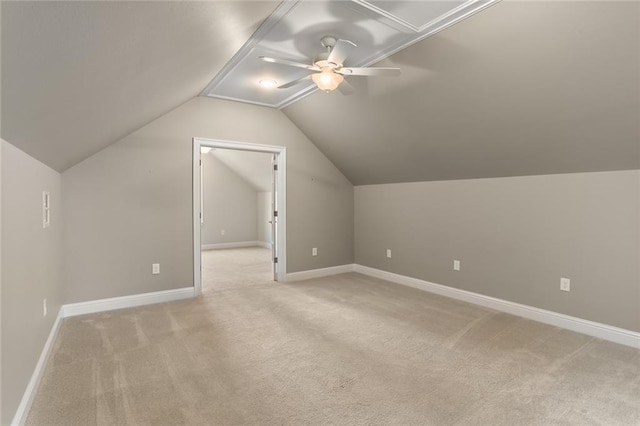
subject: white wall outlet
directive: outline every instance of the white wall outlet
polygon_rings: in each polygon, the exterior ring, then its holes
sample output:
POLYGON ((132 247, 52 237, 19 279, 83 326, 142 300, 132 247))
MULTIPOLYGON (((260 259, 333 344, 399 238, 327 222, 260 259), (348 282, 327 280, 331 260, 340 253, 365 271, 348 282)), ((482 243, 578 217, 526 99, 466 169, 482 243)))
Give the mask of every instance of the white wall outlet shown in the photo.
POLYGON ((317 248, 313 247, 315 248, 312 248, 312 256, 317 256, 318 252, 317 253, 317 248))
POLYGON ((391 250, 392 249, 386 249, 386 256, 387 258, 391 258, 392 257, 391 250))
POLYGON ((453 269, 457 271, 460 271, 461 265, 460 260, 454 260, 453 263, 453 269))
POLYGON ((152 274, 156 275, 159 274, 160 274, 160 265, 159 263, 156 263, 152 264, 152 274))
POLYGON ((225 235, 225 230, 223 229, 221 229, 220 232, 221 235, 225 235))
POLYGON ((45 297, 43 300, 43 317, 46 317, 47 315, 47 300, 45 297))
POLYGON ((560 290, 568 292, 570 292, 570 279, 566 278, 561 278, 560 281, 560 290))

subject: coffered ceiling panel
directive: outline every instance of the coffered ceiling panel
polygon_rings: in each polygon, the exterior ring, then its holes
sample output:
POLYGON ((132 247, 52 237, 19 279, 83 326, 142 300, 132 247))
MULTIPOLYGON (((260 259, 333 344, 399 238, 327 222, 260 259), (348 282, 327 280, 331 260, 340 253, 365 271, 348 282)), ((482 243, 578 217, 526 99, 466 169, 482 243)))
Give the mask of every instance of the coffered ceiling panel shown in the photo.
POLYGON ((319 40, 324 36, 329 35, 354 42, 357 46, 345 61, 345 65, 352 67, 367 66, 378 62, 392 54, 447 27, 492 4, 497 0, 442 1, 336 1, 293 0, 285 1, 223 69, 215 77, 201 95, 279 108, 285 107, 318 89, 311 81, 283 89, 262 87, 260 81, 271 80, 276 85, 281 85, 310 74, 307 70, 262 61, 258 57, 267 56, 312 65, 314 57, 325 51, 319 40))
POLYGON ((468 2, 451 0, 449 1, 359 1, 360 4, 376 12, 400 23, 408 27, 417 32, 421 32, 443 20, 446 20, 449 16, 465 10, 468 2))

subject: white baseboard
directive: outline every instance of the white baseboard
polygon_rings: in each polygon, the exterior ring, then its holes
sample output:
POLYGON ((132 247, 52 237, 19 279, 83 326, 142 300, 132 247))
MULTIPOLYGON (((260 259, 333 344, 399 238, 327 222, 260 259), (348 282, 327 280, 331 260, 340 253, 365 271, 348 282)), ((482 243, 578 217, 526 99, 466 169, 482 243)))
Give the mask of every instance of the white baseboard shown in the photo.
POLYGON ((12 426, 22 426, 26 422, 27 416, 31 408, 37 389, 39 385, 52 350, 63 319, 63 309, 61 307, 55 320, 30 379, 28 383, 22 398, 11 423, 12 426))
POLYGON ((265 248, 270 249, 272 249, 272 244, 268 242, 258 241, 258 245, 265 248))
POLYGON ((172 301, 195 297, 195 291, 193 287, 184 288, 126 296, 70 304, 62 305, 63 318, 74 316, 120 309, 172 301))
POLYGON ((47 362, 51 352, 63 318, 86 314, 166 302, 194 297, 195 293, 193 286, 179 289, 105 299, 63 305, 60 309, 40 356, 11 424, 13 426, 20 426, 24 424, 30 409, 47 362))
POLYGON ((297 281, 328 276, 333 275, 350 272, 354 271, 354 264, 343 265, 318 269, 296 272, 287 274, 287 281, 297 281))
POLYGON ((212 250, 233 248, 250 247, 257 246, 261 246, 264 244, 259 241, 246 241, 242 242, 219 243, 211 244, 201 244, 201 250, 212 250))
POLYGON ((434 283, 389 272, 356 264, 353 268, 355 272, 433 293, 515 315, 547 324, 563 328, 606 340, 640 349, 640 333, 559 313, 479 294, 434 283))
MULTIPOLYGON (((287 281, 296 281, 321 277, 350 272, 355 272, 407 286, 526 318, 640 349, 640 333, 521 304, 516 303, 442 285, 356 264, 349 264, 338 266, 305 271, 287 274, 287 281)), ((60 309, 24 394, 12 421, 11 426, 19 426, 24 424, 53 346, 63 318, 92 313, 184 299, 196 296, 193 287, 179 289, 63 305, 60 309)))

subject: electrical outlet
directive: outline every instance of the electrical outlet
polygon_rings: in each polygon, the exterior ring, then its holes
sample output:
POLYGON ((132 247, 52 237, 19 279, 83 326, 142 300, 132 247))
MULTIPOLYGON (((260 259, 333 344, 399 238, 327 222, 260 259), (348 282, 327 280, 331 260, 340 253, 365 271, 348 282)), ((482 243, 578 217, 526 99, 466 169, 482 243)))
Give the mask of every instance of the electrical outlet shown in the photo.
POLYGON ((225 235, 225 231, 223 228, 221 231, 220 229, 220 234, 223 235, 225 235))
POLYGON ((159 263, 156 263, 152 264, 152 274, 156 275, 159 274, 160 274, 160 265, 159 263))
POLYGON ((317 256, 318 252, 317 253, 317 248, 313 247, 315 248, 312 248, 312 256, 317 256))
POLYGON ((387 258, 391 258, 392 257, 391 250, 392 249, 387 249, 386 252, 386 256, 387 258))
POLYGON ((461 265, 460 260, 454 260, 453 263, 453 269, 457 271, 460 271, 461 265))
POLYGON ((560 281, 560 290, 568 292, 570 292, 570 279, 566 278, 561 278, 560 281))
POLYGON ((45 297, 43 300, 43 317, 46 317, 47 315, 47 300, 45 297))

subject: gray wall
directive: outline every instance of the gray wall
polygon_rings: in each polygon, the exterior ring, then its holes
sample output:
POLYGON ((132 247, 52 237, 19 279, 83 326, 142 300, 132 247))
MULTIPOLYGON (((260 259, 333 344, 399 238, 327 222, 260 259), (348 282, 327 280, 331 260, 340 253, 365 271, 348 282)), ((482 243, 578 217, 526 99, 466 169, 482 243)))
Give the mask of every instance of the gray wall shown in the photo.
POLYGON ((353 186, 319 150, 278 110, 206 98, 195 98, 63 173, 65 233, 65 278, 67 303, 191 286, 193 282, 192 223, 192 136, 287 146, 287 268, 291 272, 353 263, 353 186), (151 275, 151 265, 154 261, 161 263, 161 275, 151 275), (319 247, 319 257, 311 257, 311 247, 319 247))
MULTIPOLYGON (((2 406, 2 384, 3 382, 2 369, 2 308, 1 310, 3 300, 2 295, 2 244, 0 243, 0 423, 4 421, 2 406)), ((0 140, 0 242, 2 241, 2 210, 1 206, 2 194, 2 150, 1 145, 5 143, 1 138, 0 140)), ((0 8, 1 11, 1 5, 0 8)))
MULTIPOLYGON (((0 423, 4 417, 3 418, 2 399, 2 347, 2 312, 1 308, 2 302, 2 281, 1 277, 2 273, 1 248, 1 243, 0 245, 0 423)), ((2 168, 1 153, 2 149, 0 147, 0 201, 2 197, 1 184, 1 172, 2 168)), ((0 100, 0 135, 2 134, 1 130, 2 126, 2 115, 1 106, 2 102, 0 100)), ((1 213, 1 202, 0 205, 0 241, 2 240, 1 213)), ((0 30, 0 58, 2 57, 1 53, 2 49, 1 34, 0 30)), ((2 9, 2 3, 0 0, 0 21, 1 23, 2 9)), ((1 91, 2 84, 0 82, 0 98, 2 100, 1 91)), ((1 65, 0 68, 0 81, 2 81, 1 72, 1 65)), ((4 143, 2 139, 0 139, 0 146, 4 143)))
POLYGON ((61 210, 61 175, 6 142, 2 141, 1 169, 2 221, 1 259, 2 265, 1 277, 2 287, 2 405, 3 409, 1 423, 9 424, 17 408, 62 303, 62 292, 60 266, 61 262, 62 229, 61 210), (51 196, 51 226, 43 229, 42 218, 42 191, 49 191, 51 196), (48 301, 48 315, 43 317, 43 298, 48 301))
POLYGON ((592 173, 360 186, 355 187, 355 251, 356 263, 449 286, 640 332, 639 216, 640 171, 592 173), (571 292, 561 292, 558 285, 561 277, 571 278, 571 292), (453 259, 461 260, 461 271, 453 271, 453 259), (392 259, 385 258, 386 247, 392 249, 392 259))
POLYGON ((272 204, 272 192, 257 192, 257 206, 258 210, 257 215, 258 241, 270 244, 272 243, 272 228, 270 222, 272 219, 271 214, 272 204))
POLYGON ((257 190, 226 165, 211 155, 202 155, 203 175, 203 211, 204 221, 201 228, 201 245, 236 242, 257 241, 258 237, 257 224, 257 190), (220 233, 224 229, 224 236, 220 233))

